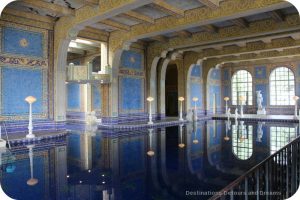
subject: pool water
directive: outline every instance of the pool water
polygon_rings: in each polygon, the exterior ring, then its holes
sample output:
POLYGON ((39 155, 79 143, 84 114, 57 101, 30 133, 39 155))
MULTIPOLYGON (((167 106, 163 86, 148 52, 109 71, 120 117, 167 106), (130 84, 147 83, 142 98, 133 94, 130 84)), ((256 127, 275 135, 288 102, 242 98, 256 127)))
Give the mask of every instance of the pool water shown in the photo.
POLYGON ((136 131, 122 131, 116 132, 99 130, 95 132, 78 128, 71 129, 66 137, 54 140, 44 141, 35 144, 14 146, 10 151, 1 151, 1 185, 4 192, 12 198, 20 200, 64 199, 85 200, 97 199, 138 200, 151 199, 155 200, 186 199, 208 199, 214 191, 219 191, 248 170, 291 141, 298 136, 298 124, 281 124, 258 122, 254 123, 227 121, 207 121, 178 126, 136 131))

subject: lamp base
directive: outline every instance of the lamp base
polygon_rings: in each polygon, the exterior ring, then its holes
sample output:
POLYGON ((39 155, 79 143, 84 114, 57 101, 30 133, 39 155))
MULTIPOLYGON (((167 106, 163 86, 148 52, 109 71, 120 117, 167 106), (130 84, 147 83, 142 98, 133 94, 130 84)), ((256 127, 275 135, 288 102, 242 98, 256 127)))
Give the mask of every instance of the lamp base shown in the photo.
POLYGON ((184 121, 184 119, 183 118, 179 118, 179 121, 184 121))
POLYGON ((26 138, 35 138, 35 135, 31 133, 32 134, 28 134, 27 133, 26 138))
POLYGON ((149 126, 150 125, 154 123, 151 121, 148 122, 149 126))

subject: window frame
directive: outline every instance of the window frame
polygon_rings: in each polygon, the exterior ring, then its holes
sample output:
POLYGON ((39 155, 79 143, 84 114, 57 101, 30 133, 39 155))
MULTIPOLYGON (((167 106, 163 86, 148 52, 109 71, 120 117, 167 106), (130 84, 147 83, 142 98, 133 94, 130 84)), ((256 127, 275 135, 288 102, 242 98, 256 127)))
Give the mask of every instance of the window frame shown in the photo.
MULTIPOLYGON (((277 66, 270 72, 269 79, 269 104, 271 107, 282 106, 292 106, 295 104, 293 99, 292 101, 292 99, 296 94, 296 83, 295 74, 291 68, 287 66, 277 66), (284 81, 288 82, 288 87, 291 87, 291 84, 289 83, 293 83, 293 90, 294 94, 291 95, 289 99, 289 103, 287 104, 282 104, 278 103, 278 97, 277 93, 281 93, 279 92, 281 91, 277 92, 276 82, 279 82, 277 81, 284 82, 284 81), (284 80, 277 80, 276 73, 275 76, 275 80, 272 80, 272 75, 277 72, 275 71, 281 68, 284 68, 288 70, 288 72, 292 75, 293 79, 290 79, 290 75, 287 75, 288 79, 284 80), (275 94, 272 94, 272 87, 273 89, 274 87, 275 94), (275 99, 275 103, 272 102, 272 98, 274 97, 275 99), (273 87, 272 86, 275 84, 275 86, 273 87), (271 83, 274 82, 274 84, 271 83)), ((281 85, 279 84, 279 86, 283 86, 281 85)))
MULTIPOLYGON (((239 83, 245 83, 247 86, 247 91, 244 92, 248 93, 248 98, 250 93, 251 97, 251 101, 247 100, 244 105, 249 106, 253 106, 253 96, 254 98, 253 91, 253 77, 251 73, 248 70, 244 69, 240 69, 236 71, 235 72, 231 78, 231 105, 235 105, 236 106, 240 105, 239 98, 238 94, 234 95, 233 88, 234 88, 233 85, 239 83), (243 72, 243 71, 247 72, 246 74, 248 75, 249 73, 250 82, 248 79, 247 82, 234 82, 235 77, 237 76, 239 72, 243 72), (236 96, 236 103, 234 103, 234 96, 236 96), (249 88, 251 88, 251 91, 248 91, 249 88), (249 84, 251 84, 251 87, 249 87, 249 84)), ((235 90, 238 92, 238 89, 235 90)), ((238 88, 238 87, 239 86, 235 87, 238 88)))

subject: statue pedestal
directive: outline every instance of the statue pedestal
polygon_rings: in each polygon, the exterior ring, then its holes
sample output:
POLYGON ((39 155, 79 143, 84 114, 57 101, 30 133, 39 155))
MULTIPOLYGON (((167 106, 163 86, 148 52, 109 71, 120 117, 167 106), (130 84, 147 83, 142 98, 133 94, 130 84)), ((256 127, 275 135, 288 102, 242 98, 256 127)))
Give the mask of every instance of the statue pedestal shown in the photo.
POLYGON ((260 115, 266 115, 266 110, 264 109, 260 109, 262 110, 257 110, 257 114, 260 115))

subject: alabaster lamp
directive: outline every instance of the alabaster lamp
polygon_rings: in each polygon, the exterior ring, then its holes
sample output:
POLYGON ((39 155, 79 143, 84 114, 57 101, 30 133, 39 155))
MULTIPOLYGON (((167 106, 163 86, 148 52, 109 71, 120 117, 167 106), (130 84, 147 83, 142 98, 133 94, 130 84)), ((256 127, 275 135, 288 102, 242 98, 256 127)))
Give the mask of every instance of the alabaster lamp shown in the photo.
POLYGON ((298 118, 297 117, 297 102, 299 98, 298 96, 294 96, 293 99, 295 102, 295 106, 294 117, 298 118))
POLYGON ((36 98, 32 96, 29 96, 25 98, 25 100, 29 105, 29 120, 28 131, 28 135, 27 133, 26 138, 34 138, 35 136, 32 132, 33 128, 32 121, 32 105, 36 100, 36 98))
POLYGON ((228 102, 230 98, 228 97, 224 97, 225 105, 225 110, 226 108, 225 113, 226 114, 228 114, 228 102))
POLYGON ((183 110, 183 104, 182 106, 184 99, 184 97, 179 97, 178 99, 180 103, 180 114, 179 121, 183 121, 184 120, 183 117, 183 112, 182 114, 183 110))
POLYGON ((200 100, 196 97, 193 97, 192 99, 194 103, 194 121, 197 121, 197 101, 200 100))
POLYGON ((30 166, 30 172, 31 176, 29 180, 27 180, 27 185, 32 186, 36 185, 38 183, 38 179, 34 178, 33 175, 33 149, 34 145, 28 145, 27 148, 29 148, 29 152, 30 166))
POLYGON ((183 127, 183 124, 180 124, 179 126, 180 130, 179 128, 180 132, 180 143, 177 145, 181 148, 184 148, 185 146, 185 144, 183 142, 183 129, 182 131, 183 127))
POLYGON ((147 151, 147 155, 151 157, 155 155, 155 153, 152 149, 152 143, 153 129, 148 129, 149 133, 149 150, 147 151))
POLYGON ((245 96, 241 96, 239 97, 241 109, 240 114, 242 118, 243 116, 243 105, 245 101, 245 96))
POLYGON ((149 119, 148 124, 153 124, 152 117, 152 112, 151 103, 154 99, 154 98, 150 96, 150 97, 147 98, 147 100, 149 103, 149 119))

